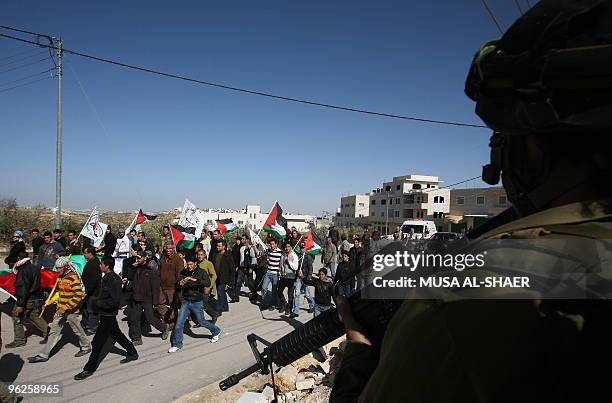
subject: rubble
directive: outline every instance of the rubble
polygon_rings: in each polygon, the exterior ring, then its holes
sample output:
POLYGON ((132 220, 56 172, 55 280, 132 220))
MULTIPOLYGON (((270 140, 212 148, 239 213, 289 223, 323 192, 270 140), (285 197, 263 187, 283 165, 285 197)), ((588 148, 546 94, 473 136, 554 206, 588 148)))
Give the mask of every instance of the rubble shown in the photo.
POLYGON ((297 381, 295 386, 296 390, 303 390, 310 389, 314 388, 315 384, 315 380, 311 378, 310 378, 299 381, 297 381))

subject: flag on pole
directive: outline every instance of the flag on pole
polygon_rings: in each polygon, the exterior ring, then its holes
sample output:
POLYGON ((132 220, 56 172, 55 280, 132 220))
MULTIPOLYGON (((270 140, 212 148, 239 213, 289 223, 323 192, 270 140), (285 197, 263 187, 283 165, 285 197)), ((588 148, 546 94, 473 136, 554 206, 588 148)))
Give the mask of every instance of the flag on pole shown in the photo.
POLYGON ((287 221, 282 215, 283 210, 276 200, 264 224, 263 229, 268 232, 271 232, 275 237, 280 238, 285 238, 287 234, 286 229, 287 221))
POLYGON ((193 227, 186 228, 180 225, 170 225, 170 228, 174 242, 174 243, 177 248, 188 249, 192 249, 195 244, 195 228, 193 227))
POLYGON ((99 221, 99 213, 96 206, 94 208, 83 228, 79 234, 83 236, 92 240, 92 245, 96 248, 100 246, 103 240, 106 233, 107 225, 99 221))
POLYGON ((141 224, 146 223, 146 222, 155 220, 157 217, 157 215, 154 215, 144 214, 141 208, 129 226, 126 228, 125 233, 128 234, 134 229, 138 229, 136 228, 141 224))
POLYGON ((189 228, 191 227, 195 228, 195 234, 199 237, 205 225, 205 220, 204 216, 197 208, 193 203, 186 199, 184 204, 178 224, 179 225, 185 228, 189 228))
POLYGON ((239 228, 238 227, 235 223, 234 225, 232 218, 228 219, 216 220, 217 226, 217 228, 220 232, 222 236, 226 233, 230 233, 239 228))
POLYGON ((304 249, 306 254, 316 255, 322 253, 322 248, 324 244, 322 240, 318 236, 315 231, 313 226, 311 225, 308 232, 305 243, 304 249))
POLYGON ((259 251, 263 253, 267 250, 267 246, 266 245, 260 237, 250 228, 249 229, 249 236, 252 244, 257 244, 261 250, 259 251))

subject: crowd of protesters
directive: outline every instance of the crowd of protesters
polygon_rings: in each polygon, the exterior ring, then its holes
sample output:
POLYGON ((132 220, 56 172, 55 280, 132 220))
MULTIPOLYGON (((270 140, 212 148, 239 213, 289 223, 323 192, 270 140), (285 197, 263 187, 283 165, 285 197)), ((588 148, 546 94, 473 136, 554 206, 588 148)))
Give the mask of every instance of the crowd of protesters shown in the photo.
POLYGON ((231 236, 231 247, 219 231, 204 230, 192 247, 177 249, 168 226, 164 227, 159 241, 154 243, 142 232, 131 231, 128 235, 121 231, 115 236, 109 226, 101 246, 95 248, 87 238, 80 238, 75 231, 69 231, 66 240, 60 230, 47 231, 41 236, 37 228, 31 231, 31 256, 27 253, 23 232, 15 231, 9 254, 5 261, 16 274, 15 292, 17 300, 13 309, 14 339, 5 348, 19 348, 27 343, 23 325, 29 322, 40 330, 42 351, 27 360, 31 363, 47 362, 53 349, 62 337, 62 331, 67 324, 78 338, 80 347, 75 356, 90 356, 82 372, 74 377, 78 380, 91 376, 97 368, 102 347, 110 337, 127 351, 122 363, 139 359, 135 346, 143 345, 143 328, 147 337, 154 328, 163 341, 170 338, 169 353, 176 353, 182 348, 185 326, 205 328, 211 334, 210 343, 218 342, 222 332, 217 319, 230 311, 230 305, 245 296, 262 310, 277 310, 291 318, 299 317, 303 295, 308 304, 308 312, 316 316, 332 307, 334 291, 348 296, 368 280, 359 270, 366 258, 377 251, 380 237, 377 232, 348 240, 332 225, 319 252, 323 267, 313 273, 315 255, 305 249, 305 237, 292 226, 283 240, 269 236, 260 242, 252 242, 247 234, 231 236), (50 290, 41 289, 40 268, 53 268, 59 272, 53 301, 45 300, 50 290), (48 325, 40 313, 50 302, 56 306, 54 317, 48 325), (122 309, 128 324, 128 336, 121 333, 116 317, 122 309), (69 256, 83 254, 86 262, 81 274, 75 267, 69 256))

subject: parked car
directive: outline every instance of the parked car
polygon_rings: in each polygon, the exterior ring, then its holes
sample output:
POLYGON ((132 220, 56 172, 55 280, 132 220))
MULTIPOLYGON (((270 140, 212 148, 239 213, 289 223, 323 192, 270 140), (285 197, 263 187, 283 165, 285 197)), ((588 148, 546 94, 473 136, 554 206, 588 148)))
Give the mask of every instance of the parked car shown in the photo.
POLYGON ((449 246, 456 243, 456 242, 465 238, 463 234, 451 232, 436 232, 428 241, 425 249, 427 253, 442 253, 447 250, 449 246))

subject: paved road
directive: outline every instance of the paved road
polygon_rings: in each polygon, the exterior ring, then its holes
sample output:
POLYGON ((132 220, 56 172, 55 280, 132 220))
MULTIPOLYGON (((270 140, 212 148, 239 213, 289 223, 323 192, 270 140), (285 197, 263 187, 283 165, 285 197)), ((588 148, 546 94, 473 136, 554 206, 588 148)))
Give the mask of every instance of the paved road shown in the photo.
MULTIPOLYGON (((65 344, 47 363, 29 364, 26 359, 40 351, 39 337, 33 336, 29 338, 27 346, 11 350, 3 348, 0 360, 0 378, 5 380, 17 377, 15 382, 58 382, 63 384, 63 396, 59 398, 29 398, 25 400, 50 402, 61 401, 97 402, 144 401, 148 403, 169 402, 182 395, 221 379, 230 374, 253 363, 252 353, 246 341, 246 334, 254 333, 270 341, 276 340, 300 324, 298 320, 288 318, 276 312, 265 311, 261 314, 257 306, 250 304, 247 298, 242 298, 240 303, 230 305, 231 311, 220 318, 217 324, 223 329, 219 343, 210 344, 208 332, 203 328, 194 329, 195 336, 185 336, 184 347, 176 354, 168 354, 169 340, 163 341, 158 337, 143 337, 144 345, 137 347, 141 359, 127 364, 120 364, 122 349, 116 344, 93 376, 83 381, 74 381, 73 376, 80 371, 87 360, 87 356, 79 358, 73 356, 78 350, 76 338, 70 338, 75 344, 65 344)), ((12 320, 2 313, 2 337, 4 344, 12 340, 12 320)), ((304 310, 298 319, 305 321, 312 317, 304 310)), ((127 335, 127 322, 120 322, 120 326, 127 335)), ((73 334, 67 327, 65 338, 73 334)))

